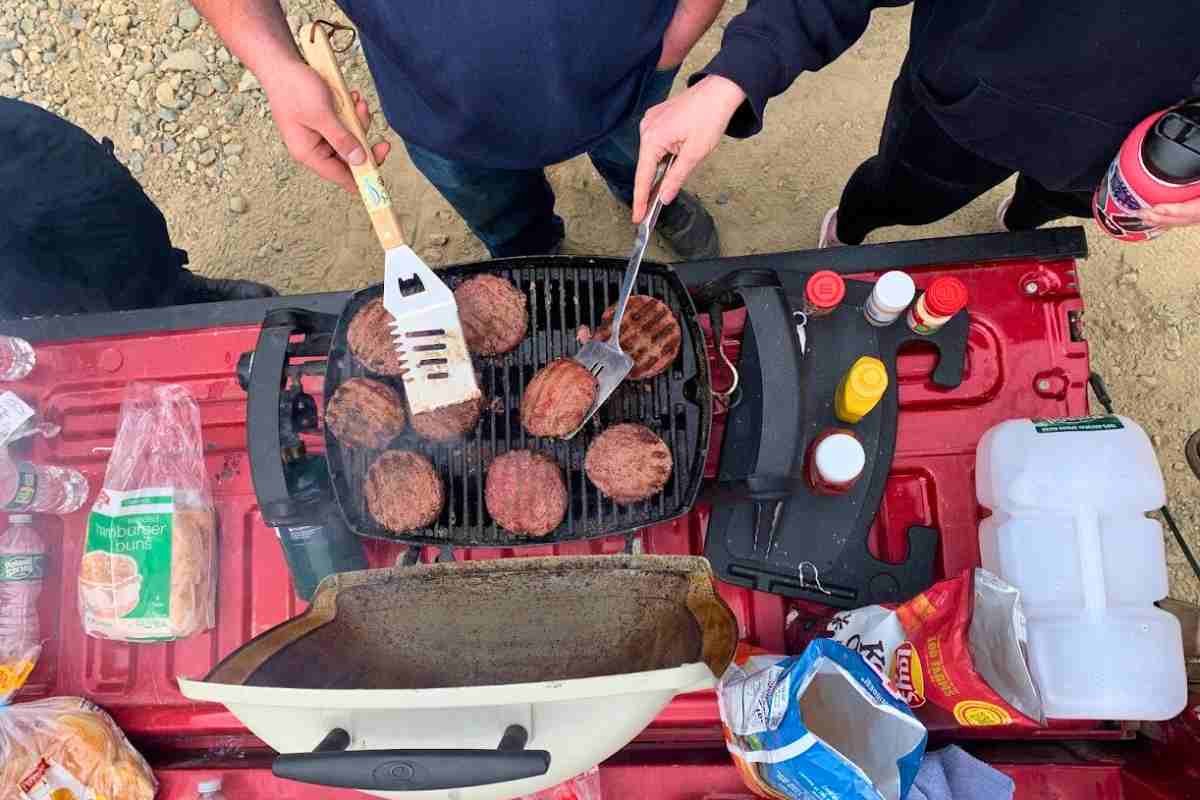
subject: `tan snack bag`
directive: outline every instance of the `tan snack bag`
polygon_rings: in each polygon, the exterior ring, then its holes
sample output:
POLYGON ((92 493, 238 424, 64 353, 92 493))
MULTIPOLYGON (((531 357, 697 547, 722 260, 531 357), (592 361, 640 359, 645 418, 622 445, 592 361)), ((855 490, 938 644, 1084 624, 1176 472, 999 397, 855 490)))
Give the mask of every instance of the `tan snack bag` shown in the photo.
POLYGON ((85 630, 92 636, 127 641, 162 641, 185 637, 215 625, 216 556, 216 523, 203 456, 199 408, 184 386, 134 383, 128 389, 103 487, 91 512, 78 581, 81 615, 85 630))

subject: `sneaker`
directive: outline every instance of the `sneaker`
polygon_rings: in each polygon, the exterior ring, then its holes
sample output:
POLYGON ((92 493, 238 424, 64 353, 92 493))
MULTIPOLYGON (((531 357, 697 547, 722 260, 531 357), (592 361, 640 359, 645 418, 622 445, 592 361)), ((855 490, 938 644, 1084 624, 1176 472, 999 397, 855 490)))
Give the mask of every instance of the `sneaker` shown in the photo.
POLYGON ((1015 192, 1005 197, 999 204, 996 211, 996 220, 998 225, 1001 229, 1006 231, 1010 230, 1005 222, 1006 215, 1015 197, 1015 192))
POLYGON ((834 207, 826 212, 822 221, 819 235, 818 248, 823 249, 834 247, 844 246, 844 243, 839 240, 837 236, 838 207, 834 207))
POLYGON ((662 209, 655 230, 681 260, 691 260, 715 258, 720 255, 719 237, 713 218, 695 195, 682 190, 673 202, 662 209))
POLYGON ((185 270, 172 291, 167 297, 164 305, 184 305, 214 302, 260 299, 278 296, 278 292, 271 287, 264 284, 246 280, 207 278, 185 270))

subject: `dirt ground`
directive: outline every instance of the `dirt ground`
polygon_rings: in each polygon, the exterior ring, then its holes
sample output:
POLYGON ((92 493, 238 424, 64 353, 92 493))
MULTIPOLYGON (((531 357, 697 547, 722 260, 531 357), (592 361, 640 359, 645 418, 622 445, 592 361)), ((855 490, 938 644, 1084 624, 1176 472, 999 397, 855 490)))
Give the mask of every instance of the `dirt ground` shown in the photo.
MULTIPOLYGON (((378 279, 381 255, 357 200, 293 165, 275 133, 261 89, 182 0, 16 0, 0 8, 0 93, 44 104, 100 137, 107 134, 166 214, 176 244, 189 250, 194 268, 208 275, 266 280, 285 293, 358 288, 378 279)), ((819 219, 836 200, 851 169, 875 150, 888 93, 907 43, 908 10, 877 11, 869 31, 849 53, 818 75, 807 75, 769 106, 765 133, 745 142, 726 141, 689 182, 720 224, 724 255, 811 248, 816 245, 819 219)), ((1152 435, 1165 473, 1171 502, 1194 548, 1200 551, 1200 487, 1183 460, 1184 439, 1200 422, 1200 374, 1185 353, 1200 353, 1200 231, 1175 232, 1149 244, 1120 245, 1088 226, 1091 254, 1081 270, 1093 367, 1105 376, 1118 408, 1139 420, 1152 435)), ((383 170, 410 239, 432 264, 484 258, 483 248, 398 148, 383 170)), ((627 218, 584 157, 549 169, 572 253, 624 255, 632 238, 627 218)), ((1009 187, 1001 188, 936 226, 878 231, 870 241, 994 231, 994 208, 1009 187)), ((725 23, 744 6, 744 0, 732 0, 680 72, 684 77, 712 57, 725 23)), ((1173 594, 1183 599, 1200 600, 1200 588, 1175 544, 1167 539, 1173 594)), ((288 10, 293 28, 314 17, 342 18, 331 2, 292 0, 288 10)), ((342 58, 350 85, 364 88, 377 109, 362 53, 356 48, 342 58)))

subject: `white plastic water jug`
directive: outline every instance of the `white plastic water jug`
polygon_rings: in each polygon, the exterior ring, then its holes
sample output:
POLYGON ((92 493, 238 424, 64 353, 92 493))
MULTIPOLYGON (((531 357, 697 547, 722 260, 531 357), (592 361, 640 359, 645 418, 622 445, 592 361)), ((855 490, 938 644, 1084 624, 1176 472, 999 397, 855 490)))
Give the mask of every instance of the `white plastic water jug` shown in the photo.
POLYGON ((1163 720, 1177 715, 1185 707, 1187 687, 1180 625, 1174 616, 1152 605, 1167 595, 1168 583, 1161 525, 1145 514, 1165 504, 1164 481, 1149 439, 1139 425, 1122 415, 1054 420, 1010 420, 993 427, 982 437, 977 451, 976 482, 978 502, 993 513, 979 524, 982 565, 1019 589, 1027 618, 1030 665, 1048 717, 1066 719, 1163 720))

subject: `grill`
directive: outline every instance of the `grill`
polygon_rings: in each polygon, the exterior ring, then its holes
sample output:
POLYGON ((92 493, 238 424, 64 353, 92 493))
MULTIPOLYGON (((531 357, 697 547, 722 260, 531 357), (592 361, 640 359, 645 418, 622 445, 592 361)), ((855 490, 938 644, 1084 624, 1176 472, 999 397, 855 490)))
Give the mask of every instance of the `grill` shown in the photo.
MULTIPOLYGON (((677 318, 682 332, 679 356, 668 370, 650 380, 626 381, 572 441, 532 437, 520 425, 520 403, 526 386, 536 372, 554 358, 573 355, 579 347, 575 333, 582 324, 595 330, 605 309, 616 302, 626 263, 615 259, 549 257, 502 260, 447 268, 440 273, 451 289, 473 275, 487 273, 505 277, 525 292, 529 302, 529 333, 518 348, 502 357, 475 357, 481 388, 490 402, 474 432, 461 441, 443 444, 427 442, 408 430, 390 443, 390 449, 416 450, 428 455, 443 479, 447 497, 443 513, 433 526, 397 534, 376 523, 365 503, 365 475, 377 453, 344 447, 326 430, 327 459, 335 497, 349 526, 360 536, 425 545, 476 546, 512 546, 550 544, 625 533, 680 516, 689 510, 700 490, 711 425, 710 385, 702 335, 690 296, 670 266, 643 264, 635 292, 656 297, 668 305, 677 318), (515 536, 497 525, 487 512, 484 500, 486 470, 493 458, 513 449, 537 449, 554 457, 563 470, 570 500, 565 521, 546 537, 515 536), (638 422, 655 431, 671 449, 674 463, 673 475, 661 493, 636 504, 621 506, 602 496, 586 476, 583 466, 587 446, 604 427, 621 422, 638 422)), ((326 404, 343 381, 367 375, 403 391, 403 381, 370 373, 350 355, 346 337, 350 320, 363 305, 382 294, 382 284, 359 291, 348 301, 337 324, 328 357, 324 389, 326 404)))

